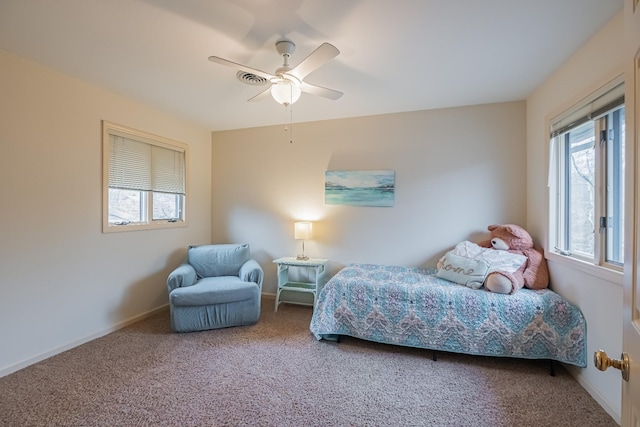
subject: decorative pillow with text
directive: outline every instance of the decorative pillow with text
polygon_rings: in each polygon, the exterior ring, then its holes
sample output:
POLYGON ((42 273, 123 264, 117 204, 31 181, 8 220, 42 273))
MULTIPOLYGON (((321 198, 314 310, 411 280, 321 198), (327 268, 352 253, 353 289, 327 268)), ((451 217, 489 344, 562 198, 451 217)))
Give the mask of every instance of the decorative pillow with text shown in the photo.
POLYGON ((470 258, 458 255, 452 252, 448 252, 440 261, 440 268, 436 271, 436 276, 456 283, 464 285, 473 289, 479 289, 483 286, 484 280, 489 271, 491 264, 485 260, 470 258))

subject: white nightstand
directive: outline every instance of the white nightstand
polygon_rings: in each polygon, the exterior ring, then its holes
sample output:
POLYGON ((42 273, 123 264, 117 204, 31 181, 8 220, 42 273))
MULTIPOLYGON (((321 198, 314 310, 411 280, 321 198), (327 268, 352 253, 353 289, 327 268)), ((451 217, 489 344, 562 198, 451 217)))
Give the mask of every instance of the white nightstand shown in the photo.
MULTIPOLYGON (((277 266, 277 274, 278 284, 274 311, 277 312, 280 302, 280 296, 282 291, 287 291, 309 293, 313 294, 313 306, 315 307, 317 296, 324 284, 326 269, 326 265, 329 259, 324 259, 310 258, 306 260, 300 260, 295 257, 283 257, 273 261, 277 266), (292 267, 298 267, 313 268, 315 271, 315 282, 295 282, 289 281, 289 269, 292 267)), ((290 302, 295 304, 310 305, 310 304, 297 302, 290 302)))

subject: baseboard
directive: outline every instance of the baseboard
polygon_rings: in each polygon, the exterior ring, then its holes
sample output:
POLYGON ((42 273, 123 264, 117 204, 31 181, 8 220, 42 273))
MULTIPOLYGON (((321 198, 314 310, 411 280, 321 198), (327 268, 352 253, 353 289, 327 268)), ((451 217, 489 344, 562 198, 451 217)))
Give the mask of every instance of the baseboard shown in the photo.
POLYGON ((6 368, 0 369, 0 378, 10 374, 31 365, 86 343, 116 331, 137 322, 149 317, 157 313, 168 309, 168 303, 159 307, 140 314, 120 322, 106 329, 89 335, 85 337, 67 344, 28 359, 17 363, 6 368))
POLYGON ((569 373, 597 402, 614 420, 619 426, 621 423, 621 408, 617 408, 604 396, 580 375, 578 369, 573 366, 563 364, 565 368, 569 373))

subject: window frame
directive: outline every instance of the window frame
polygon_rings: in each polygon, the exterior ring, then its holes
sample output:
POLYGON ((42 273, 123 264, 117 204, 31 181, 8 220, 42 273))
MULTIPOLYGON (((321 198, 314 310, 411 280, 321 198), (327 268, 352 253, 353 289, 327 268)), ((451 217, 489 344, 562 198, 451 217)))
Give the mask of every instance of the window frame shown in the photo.
MULTIPOLYGON (((607 109, 607 114, 600 114, 588 118, 594 122, 595 153, 594 223, 595 228, 593 236, 594 252, 593 257, 589 256, 585 257, 580 254, 566 252, 558 247, 561 231, 559 224, 566 213, 561 199, 564 195, 560 187, 566 184, 566 170, 561 167, 566 152, 562 152, 568 142, 559 140, 567 134, 563 132, 557 134, 549 140, 550 147, 549 166, 548 229, 546 246, 548 259, 573 267, 592 275, 597 276, 615 283, 622 284, 623 264, 607 261, 607 232, 603 233, 599 226, 599 218, 606 214, 608 193, 606 186, 608 177, 607 164, 610 150, 606 141, 601 141, 600 132, 606 116, 613 111, 625 106, 624 100, 621 105, 607 109)), ((547 121, 552 132, 554 124, 561 122, 563 117, 569 117, 577 111, 583 109, 596 99, 624 84, 623 76, 620 76, 592 93, 581 101, 566 109, 547 121)), ((624 180, 619 190, 624 203, 624 180)), ((624 152, 622 159, 624 163, 624 152)))
POLYGON ((102 228, 103 233, 113 233, 144 230, 178 228, 188 226, 187 216, 189 200, 189 148, 187 144, 104 120, 102 120, 102 151, 103 163, 102 196, 103 213, 102 228), (140 190, 140 206, 145 212, 143 221, 118 224, 109 221, 109 171, 110 159, 109 148, 111 135, 123 136, 129 139, 164 148, 184 152, 184 179, 185 193, 181 198, 180 206, 181 214, 180 219, 153 219, 153 191, 140 190))

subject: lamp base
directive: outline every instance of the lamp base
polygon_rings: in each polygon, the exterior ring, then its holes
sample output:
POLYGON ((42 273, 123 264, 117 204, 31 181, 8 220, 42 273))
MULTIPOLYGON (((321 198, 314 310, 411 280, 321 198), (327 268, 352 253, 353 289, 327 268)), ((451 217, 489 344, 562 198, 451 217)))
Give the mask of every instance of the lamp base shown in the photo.
POLYGON ((308 260, 309 258, 308 256, 302 255, 297 255, 296 259, 299 260, 308 260))

